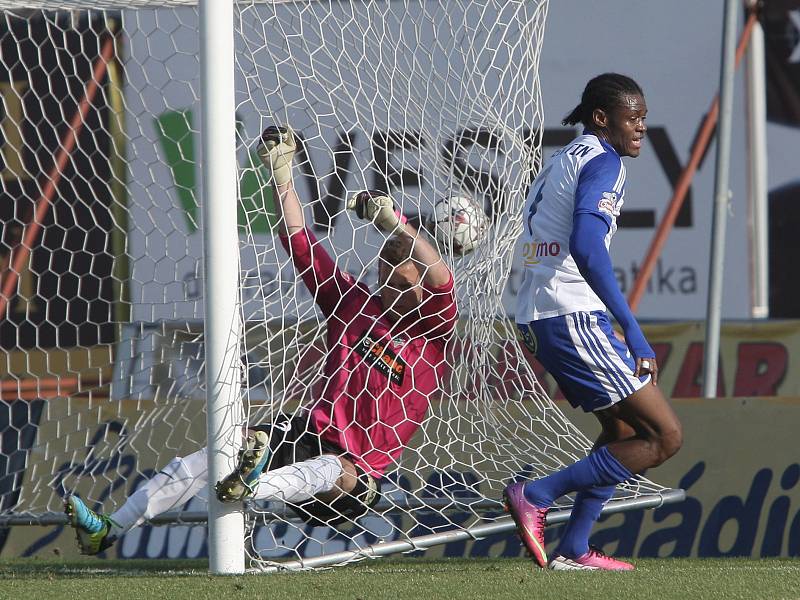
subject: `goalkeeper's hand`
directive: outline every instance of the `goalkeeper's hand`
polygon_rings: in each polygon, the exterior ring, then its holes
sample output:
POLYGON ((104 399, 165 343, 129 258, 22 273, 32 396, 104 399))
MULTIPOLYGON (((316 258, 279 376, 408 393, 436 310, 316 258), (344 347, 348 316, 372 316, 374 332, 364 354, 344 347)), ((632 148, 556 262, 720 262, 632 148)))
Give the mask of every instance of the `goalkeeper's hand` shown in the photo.
POLYGON ((384 192, 370 190, 357 193, 350 197, 347 202, 347 208, 354 211, 359 218, 372 221, 378 228, 388 233, 401 232, 405 230, 406 219, 399 211, 395 209, 394 202, 390 196, 384 192))
POLYGON ((263 131, 257 151, 260 159, 270 172, 276 185, 284 185, 292 181, 291 170, 293 156, 296 149, 296 143, 291 126, 270 126, 263 131))

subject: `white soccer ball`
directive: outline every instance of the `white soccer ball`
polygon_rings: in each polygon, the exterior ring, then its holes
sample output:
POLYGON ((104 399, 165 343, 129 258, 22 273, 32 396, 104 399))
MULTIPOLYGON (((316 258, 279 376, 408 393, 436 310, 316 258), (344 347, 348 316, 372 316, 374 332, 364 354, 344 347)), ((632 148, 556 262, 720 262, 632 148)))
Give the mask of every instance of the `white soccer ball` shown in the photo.
POLYGON ((489 220, 481 204, 472 198, 457 194, 440 199, 435 203, 433 216, 434 234, 439 243, 446 248, 452 248, 453 254, 464 255, 474 250, 484 237, 489 225, 489 220))

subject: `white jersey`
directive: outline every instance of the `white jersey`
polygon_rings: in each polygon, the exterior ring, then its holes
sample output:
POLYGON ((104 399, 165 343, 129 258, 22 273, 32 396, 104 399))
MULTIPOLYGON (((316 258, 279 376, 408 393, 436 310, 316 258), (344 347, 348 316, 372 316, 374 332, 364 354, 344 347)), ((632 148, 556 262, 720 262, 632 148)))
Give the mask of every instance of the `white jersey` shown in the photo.
POLYGON ((524 276, 517 298, 516 321, 522 323, 583 311, 606 310, 606 306, 585 281, 570 253, 570 238, 573 228, 573 216, 578 213, 593 213, 604 219, 610 228, 604 242, 607 249, 617 228, 616 221, 623 203, 625 180, 625 169, 620 157, 612 147, 593 134, 578 137, 554 154, 532 184, 524 207, 522 245, 524 276))

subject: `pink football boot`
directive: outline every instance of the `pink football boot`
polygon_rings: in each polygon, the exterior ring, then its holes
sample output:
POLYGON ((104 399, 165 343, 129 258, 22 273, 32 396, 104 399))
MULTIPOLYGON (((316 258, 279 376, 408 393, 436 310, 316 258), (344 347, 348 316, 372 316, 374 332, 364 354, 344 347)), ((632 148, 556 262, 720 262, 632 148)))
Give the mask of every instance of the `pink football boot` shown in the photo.
POLYGON ((503 492, 506 508, 516 524, 519 537, 534 560, 540 567, 546 568, 548 563, 544 541, 544 532, 546 524, 546 515, 549 509, 537 507, 528 502, 524 495, 524 482, 510 484, 503 492))
POLYGON ((620 571, 628 571, 634 569, 634 565, 626 562, 615 559, 607 555, 597 548, 590 547, 589 551, 581 556, 574 559, 568 558, 561 555, 555 556, 549 563, 549 568, 553 570, 597 570, 620 571))

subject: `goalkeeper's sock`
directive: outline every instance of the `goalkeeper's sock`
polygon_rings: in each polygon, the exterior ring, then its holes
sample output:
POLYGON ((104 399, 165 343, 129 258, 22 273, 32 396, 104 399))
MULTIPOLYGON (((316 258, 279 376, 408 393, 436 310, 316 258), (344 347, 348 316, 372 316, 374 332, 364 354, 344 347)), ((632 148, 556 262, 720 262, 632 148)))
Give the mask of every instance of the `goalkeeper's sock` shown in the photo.
POLYGON ((147 520, 171 509, 180 507, 207 485, 207 452, 205 448, 184 458, 176 457, 163 469, 135 491, 127 500, 122 507, 110 516, 115 525, 111 529, 111 535, 119 536, 147 520))
POLYGON ((572 512, 558 547, 556 554, 569 558, 577 558, 589 552, 589 536, 594 524, 600 516, 603 506, 614 494, 615 486, 605 486, 603 487, 592 487, 582 491, 577 494, 572 512))
POLYGON ((320 493, 332 490, 343 471, 341 463, 337 457, 332 455, 324 455, 312 459, 296 463, 263 473, 259 479, 253 498, 260 499, 281 500, 294 503, 306 500, 320 493))
POLYGON ((598 450, 567 467, 548 476, 526 484, 524 491, 526 499, 535 506, 542 508, 548 508, 558 498, 567 493, 586 490, 591 487, 616 485, 632 477, 632 473, 613 456, 605 445, 598 450))

